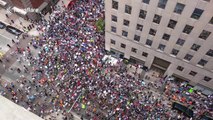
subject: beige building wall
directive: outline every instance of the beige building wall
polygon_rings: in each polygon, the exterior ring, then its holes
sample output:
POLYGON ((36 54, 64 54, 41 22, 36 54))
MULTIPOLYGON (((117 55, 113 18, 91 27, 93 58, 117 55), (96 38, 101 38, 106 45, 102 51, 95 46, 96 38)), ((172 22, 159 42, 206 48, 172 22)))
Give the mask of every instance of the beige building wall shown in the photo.
POLYGON ((105 29, 106 33, 105 44, 105 49, 109 51, 113 49, 120 52, 124 53, 124 57, 128 59, 132 56, 145 62, 145 67, 146 65, 149 69, 152 65, 153 61, 155 57, 171 62, 164 75, 170 75, 175 74, 189 80, 192 85, 197 85, 199 84, 207 87, 213 90, 213 56, 205 54, 211 49, 213 50, 213 23, 209 23, 213 16, 213 1, 203 0, 168 0, 164 9, 158 7, 158 0, 150 0, 148 4, 141 2, 144 0, 105 0, 105 16, 106 24, 105 29), (196 7, 197 8, 204 11, 198 19, 192 18, 191 16, 196 7), (184 6, 182 13, 180 14, 174 12, 177 3, 183 4, 184 6), (211 34, 206 38, 199 38, 199 37, 203 30, 207 31, 211 34), (189 34, 184 33, 183 31, 186 25, 192 26, 193 28, 189 34), (162 17, 159 24, 153 22, 154 15, 156 14, 162 17), (174 28, 169 28, 168 26, 170 19, 171 19, 177 22, 174 28), (139 17, 140 10, 148 11, 147 12, 145 19, 139 17), (131 14, 125 13, 125 5, 131 6, 131 14), (112 1, 118 1, 118 9, 112 8, 112 1), (184 44, 180 45, 176 44, 176 43, 179 38, 185 40, 184 44), (199 49, 196 51, 191 48, 193 44, 200 45, 199 49), (151 35, 149 34, 150 28, 156 30, 156 35, 151 35), (165 40, 162 38, 166 32, 170 36, 169 40, 165 40), (201 59, 202 59, 208 62, 203 66, 198 64, 201 59), (179 50, 178 55, 172 55, 171 53, 173 49, 179 50), (185 60, 184 57, 188 54, 194 56, 189 60, 185 60), (151 46, 145 44, 148 38, 153 42, 151 46), (128 26, 123 25, 123 21, 124 19, 130 21, 128 26), (138 23, 143 26, 142 31, 136 29, 138 23), (165 45, 164 50, 158 50, 159 44, 165 45), (117 22, 112 21, 112 15, 117 16, 117 22), (122 33, 123 30, 129 33, 126 38, 122 33), (135 35, 141 36, 138 41, 134 40, 135 35), (112 26, 116 27, 116 32, 112 32, 111 27, 112 26), (197 73, 194 76, 189 74, 192 70, 197 73), (177 69, 178 66, 184 67, 182 71, 177 69), (133 48, 137 48, 136 53, 131 51, 133 48), (143 56, 142 53, 144 52, 148 53, 148 56, 143 56), (125 44, 127 46, 122 49, 121 44, 125 44), (111 39, 115 41, 115 43, 111 43, 111 39))

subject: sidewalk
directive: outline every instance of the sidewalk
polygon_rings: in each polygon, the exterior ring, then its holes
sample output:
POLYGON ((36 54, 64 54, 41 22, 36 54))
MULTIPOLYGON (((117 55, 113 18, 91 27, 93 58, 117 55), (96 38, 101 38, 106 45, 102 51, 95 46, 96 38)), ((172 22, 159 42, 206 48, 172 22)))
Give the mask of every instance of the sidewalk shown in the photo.
MULTIPOLYGON (((21 17, 17 15, 14 13, 10 12, 10 11, 5 9, 1 7, 0 8, 0 21, 6 24, 6 25, 10 25, 22 31, 24 31, 24 27, 27 27, 32 24, 30 21, 25 20, 21 17), (11 21, 12 19, 14 22, 13 24, 11 21), (7 19, 6 15, 7 13, 8 17, 7 19)), ((39 36, 39 32, 36 30, 36 26, 28 32, 28 35, 33 36, 39 36)), ((66 7, 71 0, 64 0, 60 0, 57 4, 58 6, 62 6, 63 5, 65 4, 66 7), (64 4, 61 2, 63 1, 64 3, 64 4)), ((47 13, 44 17, 47 21, 49 19, 49 15, 51 14, 47 13)))
MULTIPOLYGON (((21 17, 17 15, 16 14, 9 11, 5 9, 1 8, 0 10, 0 14, 1 18, 0 16, 0 21, 6 24, 6 25, 10 25, 22 31, 24 31, 24 27, 26 27, 26 29, 29 25, 33 24, 29 21, 25 20, 21 17), (15 21, 14 22, 13 24, 11 20, 15 21), (8 17, 7 19, 6 15, 7 13, 8 17)), ((36 31, 36 26, 27 33, 32 36, 37 36, 39 35, 37 29, 36 31)))

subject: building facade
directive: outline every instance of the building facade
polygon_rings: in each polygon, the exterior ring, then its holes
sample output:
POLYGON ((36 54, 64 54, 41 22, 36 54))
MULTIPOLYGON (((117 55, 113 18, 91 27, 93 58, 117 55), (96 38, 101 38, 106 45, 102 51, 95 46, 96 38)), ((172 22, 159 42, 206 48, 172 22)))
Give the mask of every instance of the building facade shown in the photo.
POLYGON ((30 8, 37 8, 45 1, 43 0, 7 0, 10 4, 17 7, 21 9, 30 8))
POLYGON ((213 23, 213 0, 105 0, 105 49, 118 57, 130 59, 130 61, 144 65, 150 69, 154 69, 162 73, 162 76, 173 76, 180 80, 188 81, 192 85, 204 90, 213 90, 213 23))
POLYGON ((53 6, 60 0, 4 0, 8 5, 8 7, 12 9, 9 10, 12 12, 14 12, 23 17, 27 19, 35 20, 39 20, 41 18, 41 14, 46 14, 47 12, 51 12, 51 6, 53 6))

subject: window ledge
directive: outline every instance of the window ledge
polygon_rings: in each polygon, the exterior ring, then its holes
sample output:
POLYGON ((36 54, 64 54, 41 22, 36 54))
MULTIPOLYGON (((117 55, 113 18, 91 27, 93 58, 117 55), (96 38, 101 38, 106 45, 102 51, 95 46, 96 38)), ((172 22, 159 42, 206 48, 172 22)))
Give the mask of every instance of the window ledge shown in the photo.
POLYGON ((198 64, 196 64, 197 67, 203 68, 205 67, 198 64))
POLYGON ((182 60, 188 63, 190 62, 190 61, 183 59, 182 60))
POLYGON ((145 45, 146 47, 151 48, 151 46, 147 45, 145 45))
POLYGON ((122 35, 120 36, 127 39, 129 37, 126 37, 122 35))
POLYGON ((169 55, 176 58, 176 56, 171 54, 169 55))
POLYGON ((163 53, 164 51, 157 49, 157 51, 163 53))

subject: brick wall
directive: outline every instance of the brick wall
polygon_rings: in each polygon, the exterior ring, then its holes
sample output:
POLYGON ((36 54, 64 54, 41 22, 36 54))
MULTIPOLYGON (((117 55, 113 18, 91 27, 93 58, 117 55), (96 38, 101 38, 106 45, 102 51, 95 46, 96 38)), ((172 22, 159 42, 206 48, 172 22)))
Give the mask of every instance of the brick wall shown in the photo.
POLYGON ((32 5, 32 8, 37 8, 45 1, 43 0, 30 0, 32 5))
POLYGON ((13 6, 15 6, 19 8, 22 8, 23 10, 24 6, 21 0, 11 0, 13 6))

